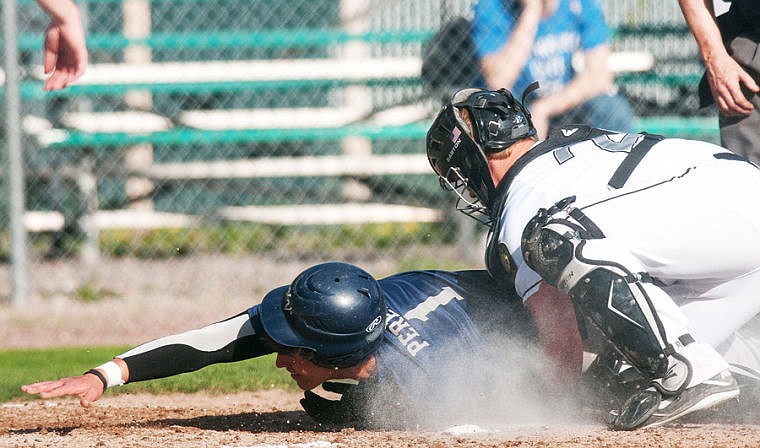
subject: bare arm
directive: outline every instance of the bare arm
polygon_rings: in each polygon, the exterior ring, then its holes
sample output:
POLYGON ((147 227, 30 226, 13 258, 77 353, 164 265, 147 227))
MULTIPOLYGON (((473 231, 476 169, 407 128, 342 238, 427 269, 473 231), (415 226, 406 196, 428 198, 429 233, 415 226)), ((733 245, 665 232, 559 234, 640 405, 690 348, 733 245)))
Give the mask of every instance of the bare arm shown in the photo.
POLYGON ((46 31, 43 54, 44 73, 52 75, 46 80, 44 87, 46 91, 61 89, 76 81, 85 71, 88 60, 88 54, 85 41, 84 30, 78 8, 72 0, 36 0, 41 8, 47 12, 51 19, 46 31))
POLYGON ((575 384, 580 377, 583 359, 583 348, 574 309, 569 296, 561 292, 547 283, 542 281, 537 291, 527 299, 526 304, 532 316, 538 331, 540 345, 544 353, 554 365, 553 379, 557 385, 566 386, 575 384))
POLYGON ((522 11, 509 38, 497 52, 484 56, 481 60, 481 65, 486 83, 491 89, 506 88, 510 89, 529 60, 538 26, 543 13, 543 0, 522 0, 523 6, 522 11))
POLYGON ((536 100, 531 107, 531 112, 534 117, 534 122, 539 132, 539 138, 545 138, 548 131, 548 123, 551 117, 561 114, 594 97, 609 91, 613 84, 613 75, 608 65, 608 61, 611 51, 609 45, 604 44, 584 52, 584 67, 582 71, 578 72, 562 90, 536 100))
POLYGON ((713 96, 719 109, 724 116, 740 116, 747 115, 753 111, 753 105, 742 92, 741 84, 745 85, 750 91, 757 93, 760 88, 748 73, 729 55, 724 46, 721 35, 715 20, 711 0, 679 0, 679 4, 686 20, 694 36, 705 64, 709 83, 713 96))
MULTIPOLYGON (((168 336, 151 341, 134 348, 111 361, 118 366, 118 370, 98 369, 110 385, 159 378, 192 371, 216 363, 240 361, 272 352, 271 348, 265 345, 254 332, 247 313, 241 313, 228 319, 201 328, 176 335, 168 336)), ((22 390, 30 394, 39 394, 43 399, 62 396, 78 396, 82 407, 88 407, 104 394, 104 385, 97 375, 90 373, 82 375, 35 383, 22 386, 22 390)))

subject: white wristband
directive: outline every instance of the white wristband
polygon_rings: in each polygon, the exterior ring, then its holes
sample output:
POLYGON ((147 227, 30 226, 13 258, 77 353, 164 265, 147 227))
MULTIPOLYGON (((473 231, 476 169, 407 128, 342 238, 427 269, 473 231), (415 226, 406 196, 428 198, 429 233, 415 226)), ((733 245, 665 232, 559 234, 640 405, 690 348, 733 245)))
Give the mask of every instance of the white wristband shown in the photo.
POLYGON ((105 374, 109 388, 111 387, 123 385, 122 374, 120 366, 112 361, 110 361, 97 367, 100 370, 105 374))

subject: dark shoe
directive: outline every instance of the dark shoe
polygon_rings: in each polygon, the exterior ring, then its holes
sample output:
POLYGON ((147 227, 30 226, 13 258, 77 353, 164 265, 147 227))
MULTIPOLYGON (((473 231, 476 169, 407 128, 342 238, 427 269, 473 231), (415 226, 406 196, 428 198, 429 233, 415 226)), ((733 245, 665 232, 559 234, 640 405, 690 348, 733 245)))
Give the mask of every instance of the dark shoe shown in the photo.
POLYGON ((664 396, 652 387, 636 393, 627 400, 620 411, 611 413, 610 425, 612 429, 625 430, 653 427, 667 423, 697 411, 704 410, 731 399, 738 397, 740 392, 735 379, 727 369, 700 384, 684 390, 681 394, 672 397, 664 396))

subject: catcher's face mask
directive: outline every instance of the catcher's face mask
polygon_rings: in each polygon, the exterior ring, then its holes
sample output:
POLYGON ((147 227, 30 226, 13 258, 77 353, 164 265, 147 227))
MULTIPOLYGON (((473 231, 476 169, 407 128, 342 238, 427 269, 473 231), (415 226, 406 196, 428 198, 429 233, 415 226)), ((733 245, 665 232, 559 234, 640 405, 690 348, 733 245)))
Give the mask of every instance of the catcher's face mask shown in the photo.
POLYGON ((457 92, 450 103, 443 108, 431 127, 427 137, 427 155, 433 169, 438 174, 441 187, 446 191, 453 191, 457 195, 456 208, 463 213, 486 225, 491 223, 490 207, 496 190, 490 173, 486 154, 473 137, 472 123, 468 110, 462 110, 456 104, 474 92, 480 92, 480 89, 468 89, 457 92))
MULTIPOLYGON (((427 155, 432 167, 439 176, 441 186, 446 190, 453 191, 457 194, 457 210, 487 225, 492 223, 495 205, 496 188, 489 167, 487 154, 504 150, 523 138, 535 136, 536 130, 531 122, 529 112, 505 89, 494 91, 470 88, 458 91, 452 98, 451 102, 440 111, 427 135, 427 155)), ((523 97, 538 87, 536 82, 525 91, 523 97)))

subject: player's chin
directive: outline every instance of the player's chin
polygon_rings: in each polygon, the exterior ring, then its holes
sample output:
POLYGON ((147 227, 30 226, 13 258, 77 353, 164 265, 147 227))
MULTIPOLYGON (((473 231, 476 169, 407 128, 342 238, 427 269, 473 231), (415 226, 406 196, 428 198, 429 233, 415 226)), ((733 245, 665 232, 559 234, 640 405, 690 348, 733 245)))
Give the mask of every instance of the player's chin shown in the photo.
POLYGON ((320 383, 308 378, 293 374, 290 375, 293 379, 302 390, 309 390, 313 389, 319 385, 320 383))

